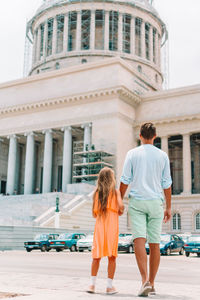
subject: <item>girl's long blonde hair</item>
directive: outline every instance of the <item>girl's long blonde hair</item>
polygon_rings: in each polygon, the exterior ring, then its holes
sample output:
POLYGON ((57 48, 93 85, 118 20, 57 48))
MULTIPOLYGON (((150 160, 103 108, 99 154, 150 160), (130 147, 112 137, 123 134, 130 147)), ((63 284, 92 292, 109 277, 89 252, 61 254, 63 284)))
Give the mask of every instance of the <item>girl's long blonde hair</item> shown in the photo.
POLYGON ((105 215, 107 210, 107 207, 108 197, 111 191, 114 195, 115 191, 115 187, 116 183, 114 174, 113 170, 107 167, 104 167, 99 173, 97 182, 97 186, 93 196, 93 210, 94 212, 94 207, 96 195, 98 195, 98 206, 100 214, 101 215, 105 215))

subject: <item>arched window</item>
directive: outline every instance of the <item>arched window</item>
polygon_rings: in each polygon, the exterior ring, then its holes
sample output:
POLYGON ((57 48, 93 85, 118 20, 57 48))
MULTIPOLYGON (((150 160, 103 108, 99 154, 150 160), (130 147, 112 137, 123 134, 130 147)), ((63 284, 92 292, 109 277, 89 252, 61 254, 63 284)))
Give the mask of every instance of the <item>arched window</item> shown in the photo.
POLYGON ((196 230, 200 230, 200 213, 197 213, 195 218, 196 224, 196 230))
POLYGON ((173 230, 181 230, 181 217, 179 213, 175 213, 173 216, 173 230))
POLYGON ((56 70, 60 69, 60 65, 59 62, 56 62, 55 67, 56 70))
POLYGON ((82 59, 81 62, 82 64, 87 63, 87 60, 86 59, 82 59))

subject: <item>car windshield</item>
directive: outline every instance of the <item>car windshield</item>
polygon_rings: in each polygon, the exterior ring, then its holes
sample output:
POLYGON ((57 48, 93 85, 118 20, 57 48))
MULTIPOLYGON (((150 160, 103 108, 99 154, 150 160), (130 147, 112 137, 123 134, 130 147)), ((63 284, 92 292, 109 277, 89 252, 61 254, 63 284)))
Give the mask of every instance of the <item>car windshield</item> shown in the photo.
POLYGON ((120 233, 119 236, 120 237, 124 237, 133 235, 131 233, 129 234, 120 233))
POLYGON ((200 242, 200 236, 192 236, 188 238, 188 242, 200 242))
POLYGON ((60 234, 58 238, 59 240, 70 239, 72 238, 72 234, 60 234))
POLYGON ((44 234, 38 234, 40 235, 36 235, 34 239, 34 240, 38 241, 39 240, 48 240, 48 235, 44 234))
POLYGON ((170 242, 170 235, 161 235, 161 242, 170 242))

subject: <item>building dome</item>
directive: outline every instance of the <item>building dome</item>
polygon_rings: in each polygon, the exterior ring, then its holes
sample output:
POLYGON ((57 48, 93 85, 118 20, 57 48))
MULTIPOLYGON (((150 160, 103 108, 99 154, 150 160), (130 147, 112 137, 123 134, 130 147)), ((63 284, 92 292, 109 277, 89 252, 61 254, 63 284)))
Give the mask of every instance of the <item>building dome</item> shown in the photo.
POLYGON ((85 63, 98 61, 101 59, 117 56, 129 62, 133 67, 138 76, 142 77, 146 84, 154 90, 162 88, 163 77, 161 71, 160 56, 162 40, 166 33, 165 25, 159 17, 156 11, 149 1, 145 0, 105 0, 101 1, 97 0, 46 0, 39 8, 33 18, 28 22, 27 33, 32 35, 33 45, 33 54, 32 67, 29 75, 68 67, 85 63))

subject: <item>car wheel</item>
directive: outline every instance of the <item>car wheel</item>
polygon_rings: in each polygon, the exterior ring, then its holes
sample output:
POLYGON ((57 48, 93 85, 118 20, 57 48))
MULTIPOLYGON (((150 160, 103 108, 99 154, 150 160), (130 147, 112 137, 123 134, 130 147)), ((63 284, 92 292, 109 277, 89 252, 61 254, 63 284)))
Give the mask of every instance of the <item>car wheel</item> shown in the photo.
POLYGON ((190 254, 191 253, 187 252, 185 253, 186 257, 189 257, 190 254))
POLYGON ((41 250, 41 252, 45 252, 46 250, 46 246, 44 245, 42 245, 41 250))
POLYGON ((179 253, 179 255, 184 255, 184 248, 182 247, 179 253))
POLYGON ((80 249, 82 250, 78 250, 78 252, 83 252, 85 250, 80 249))
POLYGON ((171 249, 169 248, 166 249, 166 254, 167 256, 171 255, 171 249))
POLYGON ((48 253, 51 249, 52 248, 47 248, 46 250, 48 253))
POLYGON ((71 252, 75 252, 76 250, 76 246, 74 245, 72 245, 70 249, 71 252))
POLYGON ((28 252, 31 252, 32 250, 33 249, 26 248, 27 253, 28 252))
POLYGON ((128 249, 128 253, 133 253, 133 246, 131 244, 128 249))
POLYGON ((62 249, 56 248, 56 252, 60 252, 61 250, 62 249))
POLYGON ((197 253, 197 256, 200 257, 200 253, 197 253))

